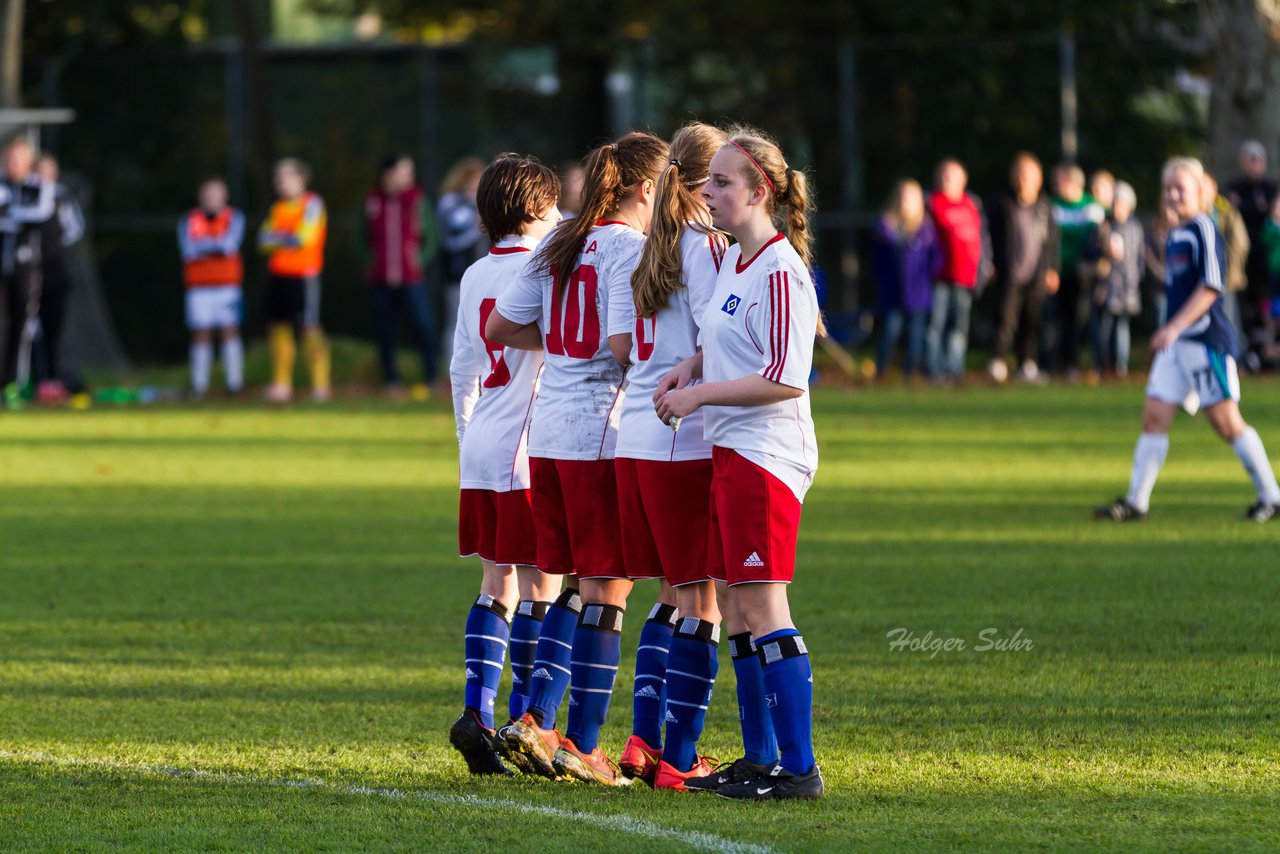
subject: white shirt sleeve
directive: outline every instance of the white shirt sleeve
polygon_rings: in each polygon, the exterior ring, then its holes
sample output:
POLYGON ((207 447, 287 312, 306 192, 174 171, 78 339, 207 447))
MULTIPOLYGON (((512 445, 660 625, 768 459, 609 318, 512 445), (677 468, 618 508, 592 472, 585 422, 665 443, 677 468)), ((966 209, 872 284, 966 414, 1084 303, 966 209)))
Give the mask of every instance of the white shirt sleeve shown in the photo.
POLYGON ((769 273, 757 332, 763 345, 762 367, 757 373, 772 381, 800 389, 807 389, 812 366, 813 346, 817 328, 818 310, 815 290, 807 275, 784 267, 769 273))
POLYGON ((642 240, 636 240, 633 244, 618 244, 618 256, 611 260, 605 273, 606 281, 599 284, 607 293, 607 335, 634 334, 635 314, 634 294, 631 281, 633 274, 639 263, 644 244, 642 240))
MULTIPOLYGON (((460 446, 480 394, 482 378, 488 366, 476 358, 477 340, 480 336, 477 313, 470 310, 469 300, 464 297, 459 308, 458 321, 455 325, 455 330, 452 357, 449 369, 458 442, 460 446)), ((467 288, 465 278, 461 288, 467 288)))
POLYGON ((509 321, 522 325, 537 322, 541 319, 543 307, 543 290, 547 276, 533 272, 534 263, 530 263, 502 293, 496 305, 496 310, 509 321))
POLYGON ((715 234, 705 235, 697 233, 698 241, 693 250, 684 257, 684 272, 689 304, 694 321, 701 330, 705 310, 714 292, 725 247, 724 239, 715 234))

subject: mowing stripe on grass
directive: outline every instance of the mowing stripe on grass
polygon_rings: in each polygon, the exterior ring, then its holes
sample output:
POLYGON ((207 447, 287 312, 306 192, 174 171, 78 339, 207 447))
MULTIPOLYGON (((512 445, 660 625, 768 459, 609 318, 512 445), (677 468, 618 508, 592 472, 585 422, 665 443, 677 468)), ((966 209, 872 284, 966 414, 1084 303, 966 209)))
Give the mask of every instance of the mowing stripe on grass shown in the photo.
POLYGON ((499 810, 509 810, 556 819, 580 821, 632 835, 679 843, 697 850, 725 854, 779 854, 776 849, 766 846, 735 841, 704 832, 670 828, 648 821, 624 815, 609 815, 472 795, 455 795, 427 791, 338 784, 316 779, 271 779, 239 774, 107 759, 57 756, 36 752, 0 750, 0 758, 31 764, 92 768, 208 782, 306 790, 319 790, 342 794, 499 810))

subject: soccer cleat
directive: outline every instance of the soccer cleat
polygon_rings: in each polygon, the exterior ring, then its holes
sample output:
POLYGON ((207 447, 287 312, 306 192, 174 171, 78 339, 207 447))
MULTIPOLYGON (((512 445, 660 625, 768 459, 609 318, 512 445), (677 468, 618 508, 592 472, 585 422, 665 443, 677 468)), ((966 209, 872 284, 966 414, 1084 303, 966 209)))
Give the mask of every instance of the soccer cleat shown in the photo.
POLYGON ((588 754, 582 753, 568 737, 562 739, 560 747, 554 755, 554 768, 561 776, 586 782, 593 782, 608 786, 623 786, 632 785, 633 780, 623 775, 618 765, 614 762, 598 747, 588 754))
POLYGON ((705 776, 689 778, 684 785, 685 791, 713 792, 723 785, 736 784, 768 774, 773 766, 757 764, 749 761, 744 757, 727 764, 719 765, 710 773, 705 776))
POLYGON ((556 779, 559 775, 553 764, 553 759, 562 742, 562 736, 555 730, 548 730, 540 728, 531 715, 527 713, 518 720, 503 728, 505 744, 510 751, 522 753, 530 763, 535 773, 551 779, 556 779))
POLYGON ((512 771, 503 765, 495 749, 493 731, 485 727, 474 710, 467 708, 451 727, 449 734, 450 743, 462 756, 466 762, 470 773, 474 775, 512 775, 512 771))
POLYGON ((778 765, 766 774, 743 782, 720 786, 715 793, 728 799, 753 800, 817 799, 824 796, 824 784, 818 767, 816 763, 811 771, 801 776, 794 775, 778 765))
POLYGON ((1094 519, 1122 522, 1141 521, 1146 519, 1147 513, 1139 510, 1133 506, 1123 497, 1118 497, 1110 504, 1095 507, 1092 512, 1094 519))
POLYGON ((627 739, 618 763, 623 774, 629 778, 639 779, 652 786, 663 753, 662 749, 649 746, 642 738, 633 734, 627 739))
POLYGON ((1247 521, 1261 523, 1269 521, 1280 513, 1280 505, 1267 502, 1262 500, 1258 500, 1245 511, 1243 518, 1247 521))
POLYGON ((528 775, 535 775, 539 773, 532 761, 525 753, 512 749, 506 739, 507 730, 514 721, 510 721, 508 725, 498 729, 494 741, 494 747, 500 758, 506 761, 522 773, 528 775))
POLYGON ((708 757, 698 756, 692 768, 686 772, 679 771, 665 761, 659 761, 653 785, 654 789, 669 789, 677 791, 686 791, 686 784, 690 779, 704 778, 714 773, 712 762, 708 757))

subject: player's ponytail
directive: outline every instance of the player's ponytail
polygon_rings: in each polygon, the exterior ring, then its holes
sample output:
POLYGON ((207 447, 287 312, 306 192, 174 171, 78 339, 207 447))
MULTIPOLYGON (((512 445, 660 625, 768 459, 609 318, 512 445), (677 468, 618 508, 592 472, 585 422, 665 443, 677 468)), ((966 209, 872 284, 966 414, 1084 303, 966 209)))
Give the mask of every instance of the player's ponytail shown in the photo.
MULTIPOLYGON (((783 227, 788 240, 807 268, 812 268, 812 233, 810 220, 815 208, 805 173, 789 167, 777 143, 756 129, 739 126, 729 132, 729 144, 745 155, 748 163, 742 172, 750 187, 764 186, 769 191, 765 209, 776 222, 785 207, 783 227)), ((823 318, 819 313, 817 332, 824 337, 827 333, 823 318)))
POLYGON ((697 195, 708 178, 710 160, 726 140, 725 132, 708 125, 694 122, 681 128, 672 139, 669 163, 660 176, 656 185, 653 217, 641 259, 632 277, 635 306, 639 317, 651 317, 668 304, 670 296, 683 286, 683 261, 680 250, 681 233, 688 226, 710 235, 713 230, 706 208, 697 195))
POLYGON ((539 251, 535 271, 552 274, 555 288, 563 293, 573 272, 578 255, 589 232, 596 222, 617 212, 623 202, 646 180, 656 180, 668 157, 667 143, 648 133, 631 132, 610 143, 593 150, 584 161, 584 179, 581 210, 577 216, 556 228, 539 251))

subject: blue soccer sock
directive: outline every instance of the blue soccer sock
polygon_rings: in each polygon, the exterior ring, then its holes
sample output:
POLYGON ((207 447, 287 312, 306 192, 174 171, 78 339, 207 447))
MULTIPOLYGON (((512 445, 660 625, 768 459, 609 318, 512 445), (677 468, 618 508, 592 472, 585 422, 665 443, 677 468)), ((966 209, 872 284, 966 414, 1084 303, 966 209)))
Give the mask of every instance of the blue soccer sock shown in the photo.
POLYGON ((636 657, 633 706, 633 732, 651 747, 662 748, 662 730, 666 709, 668 652, 677 618, 677 608, 660 602, 655 604, 641 632, 636 657))
POLYGON ((512 673, 512 688, 509 700, 509 720, 518 720, 527 709, 538 640, 546 614, 551 603, 524 599, 519 605, 512 621, 509 651, 512 673))
POLYGON ((574 635, 571 668, 570 704, 566 734, 583 753, 591 753, 598 745, 599 733, 606 719, 621 654, 621 632, 624 609, 600 603, 591 603, 584 606, 574 635))
POLYGON ((767 706, 771 715, 781 754, 780 763, 785 770, 797 775, 807 774, 815 764, 812 740, 812 672, 805 644, 797 629, 781 629, 757 640, 758 653, 763 667, 767 706))
POLYGON ((466 660, 465 706, 478 712, 484 725, 490 729, 494 729, 494 704, 503 669, 509 634, 506 606, 490 596, 481 593, 470 610, 466 619, 464 644, 466 660))
POLYGON ((527 711, 542 728, 554 729, 557 714, 570 680, 570 666, 573 634, 582 605, 577 589, 566 589, 547 611, 536 648, 535 664, 531 677, 532 686, 527 711))
POLYGON ((667 699, 668 709, 665 747, 663 760, 679 771, 689 771, 696 760, 696 744, 702 733, 718 668, 719 626, 692 616, 681 620, 672 640, 667 666, 667 699))
POLYGON ((740 723, 742 729, 745 759, 755 764, 772 766, 778 759, 778 749, 773 723, 765 703, 765 692, 762 667, 751 634, 745 632, 729 637, 730 651, 736 676, 740 723))

